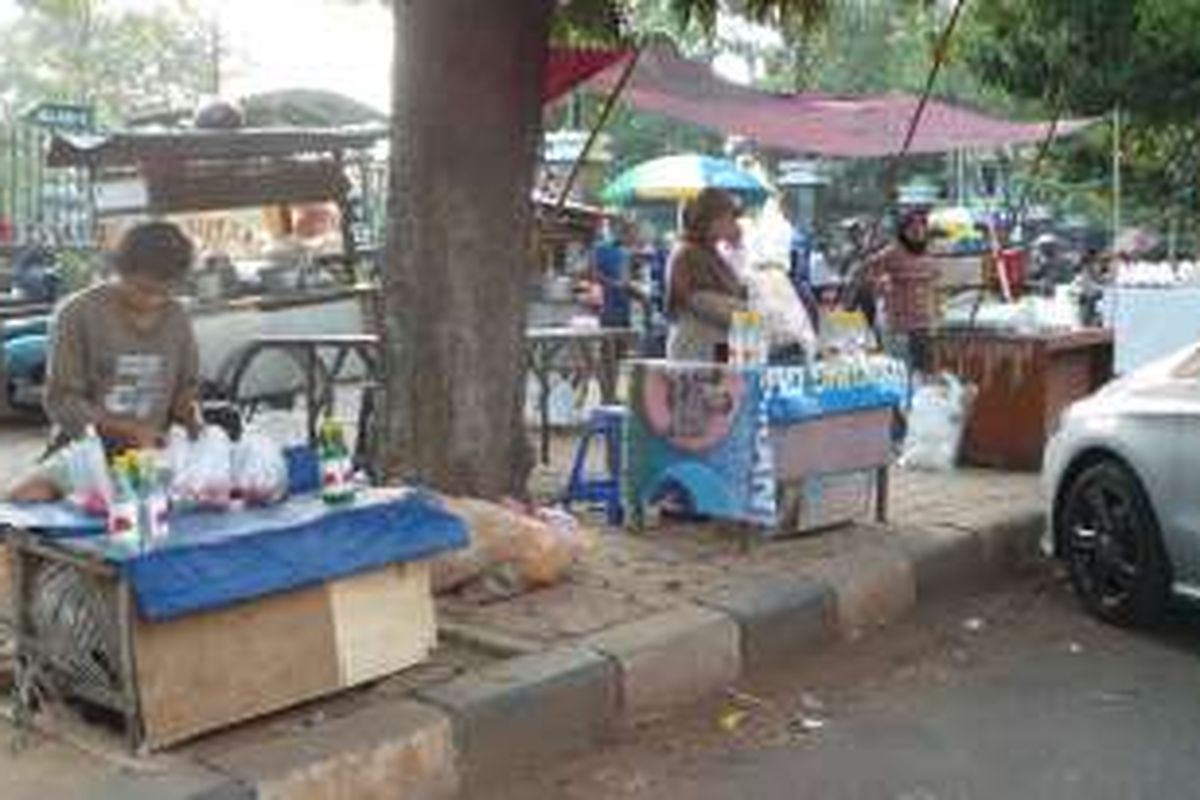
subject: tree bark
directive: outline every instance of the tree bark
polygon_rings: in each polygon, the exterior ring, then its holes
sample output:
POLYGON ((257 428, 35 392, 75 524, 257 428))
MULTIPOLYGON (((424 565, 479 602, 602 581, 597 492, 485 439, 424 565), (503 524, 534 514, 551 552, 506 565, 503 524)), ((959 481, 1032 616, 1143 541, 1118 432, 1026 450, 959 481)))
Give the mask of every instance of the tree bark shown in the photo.
POLYGON ((491 497, 522 491, 531 461, 523 423, 524 382, 523 351, 532 213, 530 196, 540 135, 542 73, 547 58, 552 0, 394 0, 395 47, 387 251, 383 278, 386 392, 383 452, 388 476, 452 492, 491 497))

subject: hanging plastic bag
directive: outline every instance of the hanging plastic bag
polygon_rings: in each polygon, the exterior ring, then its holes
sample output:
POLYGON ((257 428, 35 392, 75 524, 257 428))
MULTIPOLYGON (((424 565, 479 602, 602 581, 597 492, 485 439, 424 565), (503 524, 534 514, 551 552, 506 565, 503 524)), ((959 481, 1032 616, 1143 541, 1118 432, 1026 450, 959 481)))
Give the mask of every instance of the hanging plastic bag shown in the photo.
POLYGON ((195 441, 187 442, 186 449, 173 438, 174 455, 168 455, 174 466, 178 464, 172 480, 172 493, 174 501, 183 508, 218 510, 226 510, 231 503, 232 487, 232 448, 227 434, 216 426, 207 426, 195 441))
POLYGON ((816 350, 816 336, 809 316, 787 274, 782 268, 771 266, 760 266, 759 268, 748 270, 745 275, 748 284, 751 309, 761 314, 770 350, 774 351, 797 345, 810 355, 816 350))
POLYGON ((288 489, 288 467, 283 451, 273 440, 260 432, 246 432, 232 448, 232 477, 234 494, 248 505, 267 505, 279 502, 286 497, 288 489))
POLYGON ((191 453, 191 441, 186 431, 181 426, 172 426, 168 432, 167 438, 166 457, 168 469, 173 477, 178 476, 184 471, 191 453))
POLYGON ((67 500, 89 515, 104 516, 113 497, 113 487, 102 442, 94 430, 90 429, 83 438, 70 443, 54 456, 54 469, 59 473, 62 484, 67 488, 67 500))
POLYGON ((918 470, 941 471, 953 469, 957 461, 973 390, 952 374, 943 373, 934 379, 921 384, 913 394, 908 421, 908 429, 900 462, 901 466, 918 470))

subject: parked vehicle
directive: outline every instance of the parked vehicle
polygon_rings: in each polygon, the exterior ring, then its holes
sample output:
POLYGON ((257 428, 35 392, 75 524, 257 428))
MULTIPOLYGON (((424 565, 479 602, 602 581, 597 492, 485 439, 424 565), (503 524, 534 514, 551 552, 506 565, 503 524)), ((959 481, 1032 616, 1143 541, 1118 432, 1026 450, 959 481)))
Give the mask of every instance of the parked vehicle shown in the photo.
POLYGON ((1050 544, 1069 569, 1072 582, 1085 607, 1103 620, 1124 624, 1154 621, 1171 595, 1200 599, 1200 347, 1199 343, 1115 381, 1067 410, 1046 449, 1043 478, 1050 523, 1050 544))

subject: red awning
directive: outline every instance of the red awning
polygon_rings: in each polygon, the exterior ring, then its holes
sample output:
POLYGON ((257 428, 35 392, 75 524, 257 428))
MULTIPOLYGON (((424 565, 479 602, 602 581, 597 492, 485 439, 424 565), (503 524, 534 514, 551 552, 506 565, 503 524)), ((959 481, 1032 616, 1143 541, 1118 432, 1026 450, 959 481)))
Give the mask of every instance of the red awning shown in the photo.
POLYGON ((561 97, 583 82, 619 62, 623 62, 631 56, 633 51, 626 49, 591 49, 551 48, 544 77, 543 94, 543 103, 549 103, 561 97))
MULTIPOLYGON (((919 98, 901 93, 859 96, 771 93, 735 84, 717 77, 708 65, 679 58, 670 48, 660 47, 644 51, 623 96, 625 100, 638 109, 693 123, 729 135, 746 136, 762 146, 796 153, 833 157, 883 157, 899 152, 919 98)), ((909 153, 935 153, 966 149, 987 149, 1040 142, 1047 133, 1048 123, 1006 121, 941 101, 929 101, 909 153)), ((610 90, 618 78, 619 68, 610 67, 589 81, 594 86, 610 90)), ((1094 119, 1061 121, 1055 131, 1058 136, 1070 135, 1094 123, 1094 119)))

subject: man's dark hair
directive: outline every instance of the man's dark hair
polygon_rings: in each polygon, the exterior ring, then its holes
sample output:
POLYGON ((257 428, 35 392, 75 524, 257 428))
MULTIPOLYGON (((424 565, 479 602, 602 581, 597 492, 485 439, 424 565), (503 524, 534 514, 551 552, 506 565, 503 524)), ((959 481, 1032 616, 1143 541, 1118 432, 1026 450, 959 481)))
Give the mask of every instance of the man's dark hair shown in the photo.
POLYGON ((136 225, 123 234, 112 260, 117 274, 146 276, 169 283, 174 283, 183 279, 191 267, 194 255, 194 247, 190 239, 174 224, 163 221, 153 221, 136 225))

